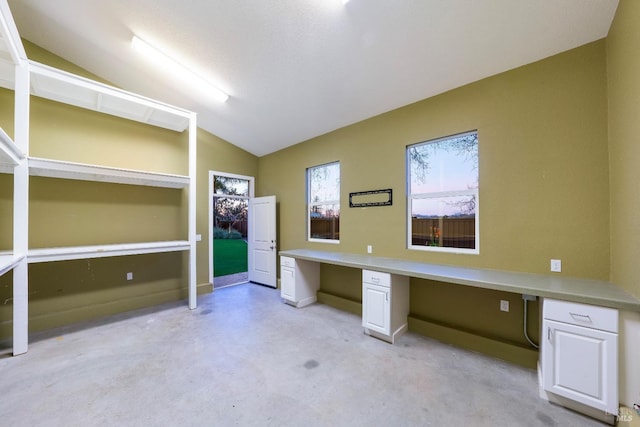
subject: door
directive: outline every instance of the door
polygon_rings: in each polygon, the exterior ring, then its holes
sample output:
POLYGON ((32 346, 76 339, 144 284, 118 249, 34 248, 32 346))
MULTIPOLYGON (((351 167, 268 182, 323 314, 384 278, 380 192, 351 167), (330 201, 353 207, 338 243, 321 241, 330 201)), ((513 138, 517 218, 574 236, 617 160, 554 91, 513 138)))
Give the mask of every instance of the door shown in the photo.
POLYGON ((261 284, 275 288, 277 287, 276 272, 277 246, 276 248, 276 200, 275 196, 266 196, 264 197, 254 198, 250 199, 249 206, 249 252, 248 257, 249 281, 261 284))
POLYGON ((389 334, 390 326, 390 313, 389 292, 390 288, 368 283, 363 283, 363 327, 378 332, 385 334, 389 334))
POLYGON ((616 384, 617 370, 617 335, 612 333, 553 321, 545 319, 543 323, 546 336, 543 345, 543 370, 544 388, 549 391, 595 408, 617 414, 618 405, 616 384))
POLYGON ((216 287, 248 281, 248 233, 249 199, 254 195, 254 177, 213 171, 209 171, 209 232, 208 237, 209 249, 209 283, 216 287))
POLYGON ((293 302, 297 302, 295 294, 295 269, 288 267, 281 267, 281 297, 285 299, 293 302))

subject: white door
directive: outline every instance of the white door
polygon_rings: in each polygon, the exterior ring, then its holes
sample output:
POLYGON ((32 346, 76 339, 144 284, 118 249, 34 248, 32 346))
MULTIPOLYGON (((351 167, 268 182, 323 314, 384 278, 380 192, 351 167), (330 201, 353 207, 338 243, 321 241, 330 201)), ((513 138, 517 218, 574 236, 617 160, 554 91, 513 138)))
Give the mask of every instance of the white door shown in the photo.
POLYGON ((248 253, 248 257, 249 281, 277 288, 276 271, 277 248, 276 243, 276 200, 275 196, 264 196, 266 197, 251 198, 249 202, 249 232, 248 238, 249 242, 248 253))
POLYGON ((390 313, 389 292, 390 288, 368 283, 363 283, 363 327, 380 333, 389 334, 390 328, 390 313))
POLYGON ((617 334, 553 321, 547 319, 543 321, 545 337, 543 344, 543 370, 544 388, 549 391, 595 408, 617 414, 618 405, 617 392, 617 334))
POLYGON ((296 302, 295 287, 295 271, 293 268, 285 267, 281 267, 281 297, 290 301, 296 302))

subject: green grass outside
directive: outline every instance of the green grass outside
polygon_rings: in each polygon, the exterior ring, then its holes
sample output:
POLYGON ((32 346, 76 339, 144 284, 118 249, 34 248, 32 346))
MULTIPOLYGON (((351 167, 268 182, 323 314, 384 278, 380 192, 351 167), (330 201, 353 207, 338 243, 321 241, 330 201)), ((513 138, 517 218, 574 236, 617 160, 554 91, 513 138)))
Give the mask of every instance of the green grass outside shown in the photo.
POLYGON ((224 276, 226 275, 244 272, 248 271, 247 260, 247 243, 241 239, 214 239, 214 277, 224 276))

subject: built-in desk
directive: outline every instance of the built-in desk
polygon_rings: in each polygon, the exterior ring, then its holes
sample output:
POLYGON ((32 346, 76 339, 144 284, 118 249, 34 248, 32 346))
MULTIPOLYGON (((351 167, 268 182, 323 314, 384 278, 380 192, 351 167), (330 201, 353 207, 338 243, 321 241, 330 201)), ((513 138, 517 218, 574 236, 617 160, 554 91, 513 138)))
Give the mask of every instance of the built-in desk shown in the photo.
MULTIPOLYGON (((554 300, 569 301, 565 305, 587 304, 591 306, 609 307, 620 311, 619 325, 614 325, 617 331, 619 326, 619 350, 618 354, 619 366, 615 390, 619 390, 619 399, 612 398, 614 408, 619 402, 630 406, 640 393, 640 371, 637 367, 637 357, 640 347, 636 337, 640 336, 640 300, 629 294, 610 282, 570 277, 552 274, 536 274, 443 265, 373 256, 304 249, 280 251, 282 257, 294 258, 296 262, 326 264, 362 269, 365 277, 364 290, 367 291, 366 278, 380 272, 398 276, 406 276, 472 287, 540 297, 548 302, 554 300)), ((472 334, 465 331, 457 331, 454 339, 444 340, 457 346, 456 339, 461 337, 465 347, 520 364, 523 359, 529 360, 524 366, 535 367, 539 355, 538 350, 472 334)), ((540 393, 542 397, 609 423, 616 418, 609 412, 604 412, 595 405, 587 406, 546 392, 540 381, 540 393)), ((408 326, 416 332, 439 339, 443 335, 451 336, 451 329, 446 326, 408 315, 408 326)), ((387 292, 379 286, 371 285, 371 294, 387 292)), ((363 326, 367 332, 368 323, 364 303, 363 308, 363 326)), ((313 283, 319 282, 319 268, 314 275, 313 283)), ((573 316, 590 316, 570 313, 573 316)))
POLYGON ((280 255, 298 259, 361 269, 369 269, 394 274, 468 286, 570 301, 640 312, 640 301, 610 282, 561 276, 513 272, 508 271, 451 266, 365 255, 303 249, 280 251, 280 255))

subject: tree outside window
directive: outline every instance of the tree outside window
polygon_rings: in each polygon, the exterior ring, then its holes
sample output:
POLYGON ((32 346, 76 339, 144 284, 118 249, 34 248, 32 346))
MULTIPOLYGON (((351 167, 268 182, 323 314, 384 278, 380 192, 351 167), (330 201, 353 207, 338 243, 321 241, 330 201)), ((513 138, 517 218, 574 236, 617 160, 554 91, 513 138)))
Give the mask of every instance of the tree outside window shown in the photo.
POLYGON ((214 175, 214 199, 213 201, 215 238, 247 238, 248 205, 249 191, 249 181, 245 179, 214 175))

